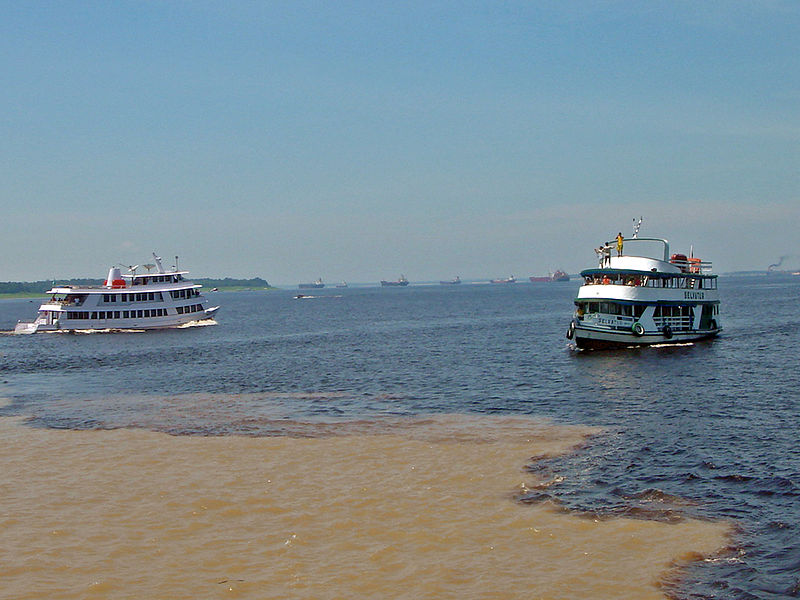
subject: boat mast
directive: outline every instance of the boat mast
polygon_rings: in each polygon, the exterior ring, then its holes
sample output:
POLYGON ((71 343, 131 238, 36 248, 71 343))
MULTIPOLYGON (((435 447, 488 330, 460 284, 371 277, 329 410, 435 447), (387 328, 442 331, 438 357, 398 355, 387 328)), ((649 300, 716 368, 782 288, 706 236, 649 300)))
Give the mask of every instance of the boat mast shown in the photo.
POLYGON ((633 230, 633 234, 632 239, 637 239, 638 238, 638 234, 642 223, 643 217, 640 216, 638 223, 634 217, 633 221, 634 223, 633 230))
POLYGON ((153 252, 152 255, 156 264, 159 273, 165 273, 161 261, 161 257, 157 256, 155 252, 153 252))

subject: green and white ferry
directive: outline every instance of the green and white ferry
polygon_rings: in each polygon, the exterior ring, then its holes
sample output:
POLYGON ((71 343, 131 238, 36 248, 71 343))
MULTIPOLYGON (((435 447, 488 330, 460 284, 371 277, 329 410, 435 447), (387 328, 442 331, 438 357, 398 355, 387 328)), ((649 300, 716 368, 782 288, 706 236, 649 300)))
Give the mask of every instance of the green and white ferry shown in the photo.
POLYGON ((712 265, 691 255, 670 254, 669 241, 659 238, 638 238, 638 225, 633 237, 624 239, 622 256, 611 256, 612 252, 616 254, 616 240, 596 250, 599 256, 599 266, 581 272, 583 283, 574 302, 576 308, 566 334, 579 349, 598 349, 659 344, 676 344, 714 337, 721 331, 719 310, 718 277, 710 272, 712 265), (655 252, 644 250, 658 248, 655 252))

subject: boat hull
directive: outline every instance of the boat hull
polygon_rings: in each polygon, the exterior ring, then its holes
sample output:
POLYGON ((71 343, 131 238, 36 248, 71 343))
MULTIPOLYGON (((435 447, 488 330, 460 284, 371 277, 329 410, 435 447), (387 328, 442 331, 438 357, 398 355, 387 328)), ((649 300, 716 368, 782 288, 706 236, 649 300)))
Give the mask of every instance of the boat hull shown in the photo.
POLYGON ((641 335, 637 335, 631 332, 603 330, 578 326, 570 326, 566 336, 573 341, 578 348, 595 350, 668 344, 680 344, 715 338, 720 333, 721 328, 709 330, 697 330, 671 333, 667 335, 660 331, 645 332, 641 335))
POLYGON ((218 306, 206 309, 200 313, 150 318, 146 320, 130 319, 102 319, 86 320, 77 325, 67 320, 64 325, 60 320, 52 324, 32 322, 20 322, 15 326, 14 333, 18 335, 24 335, 37 333, 60 332, 80 332, 114 330, 148 330, 177 328, 193 322, 212 320, 219 308, 218 306))

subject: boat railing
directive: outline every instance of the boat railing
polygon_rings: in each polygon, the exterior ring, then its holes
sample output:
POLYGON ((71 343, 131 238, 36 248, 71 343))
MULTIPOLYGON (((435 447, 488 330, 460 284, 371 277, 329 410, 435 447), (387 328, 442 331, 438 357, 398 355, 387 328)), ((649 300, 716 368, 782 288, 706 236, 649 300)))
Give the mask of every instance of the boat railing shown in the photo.
POLYGON ((687 331, 692 329, 693 321, 693 317, 689 316, 665 316, 661 317, 654 317, 653 319, 656 327, 663 330, 667 326, 674 331, 687 331))
POLYGON ((672 258, 670 263, 680 268, 683 273, 692 273, 703 274, 710 273, 712 269, 712 263, 708 261, 701 261, 700 259, 688 258, 684 260, 682 259, 678 259, 672 258))
MULTIPOLYGON (((667 276, 654 276, 638 274, 596 273, 584 277, 584 285, 619 285, 631 287, 692 289, 700 290, 715 289, 717 284, 715 278, 692 277, 691 274, 678 274, 667 276)), ((701 273, 694 273, 701 276, 701 273)))
POLYGON ((74 297, 72 298, 52 298, 46 302, 48 305, 52 305, 60 307, 72 307, 83 306, 86 297, 74 297))

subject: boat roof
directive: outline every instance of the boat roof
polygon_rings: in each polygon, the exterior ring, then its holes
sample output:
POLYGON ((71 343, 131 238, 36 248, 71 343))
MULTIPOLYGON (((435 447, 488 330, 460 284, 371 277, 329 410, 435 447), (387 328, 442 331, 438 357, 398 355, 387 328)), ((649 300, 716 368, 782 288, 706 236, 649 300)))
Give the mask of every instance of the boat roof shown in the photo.
POLYGON ((196 289, 204 287, 200 284, 196 284, 186 280, 177 283, 163 282, 152 284, 131 286, 130 284, 123 287, 113 287, 101 285, 68 285, 54 286, 45 293, 50 294, 110 294, 167 291, 179 289, 196 289))
POLYGON ((717 277, 717 274, 708 274, 688 272, 669 272, 611 268, 592 268, 581 271, 580 275, 584 277, 595 275, 622 275, 657 278, 672 278, 676 277, 681 278, 704 278, 708 279, 717 277))

